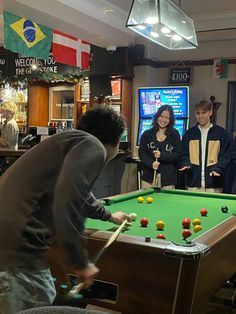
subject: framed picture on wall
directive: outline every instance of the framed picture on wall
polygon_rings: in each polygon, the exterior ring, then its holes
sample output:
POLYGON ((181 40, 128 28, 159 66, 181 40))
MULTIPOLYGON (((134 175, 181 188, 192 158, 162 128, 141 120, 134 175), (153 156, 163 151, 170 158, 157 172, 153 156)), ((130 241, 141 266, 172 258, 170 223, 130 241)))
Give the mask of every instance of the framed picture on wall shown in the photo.
POLYGON ((119 99, 117 100, 121 99, 121 79, 119 78, 117 79, 113 79, 111 80, 112 92, 112 97, 109 98, 113 99, 119 99))

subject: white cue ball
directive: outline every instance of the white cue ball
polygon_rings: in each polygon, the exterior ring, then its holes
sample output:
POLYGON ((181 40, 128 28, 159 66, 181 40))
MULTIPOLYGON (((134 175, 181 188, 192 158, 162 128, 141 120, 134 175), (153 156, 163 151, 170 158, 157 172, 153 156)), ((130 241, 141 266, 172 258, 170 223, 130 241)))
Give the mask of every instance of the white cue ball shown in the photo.
POLYGON ((132 221, 136 220, 137 216, 137 214, 136 213, 132 213, 129 215, 131 220, 132 221))

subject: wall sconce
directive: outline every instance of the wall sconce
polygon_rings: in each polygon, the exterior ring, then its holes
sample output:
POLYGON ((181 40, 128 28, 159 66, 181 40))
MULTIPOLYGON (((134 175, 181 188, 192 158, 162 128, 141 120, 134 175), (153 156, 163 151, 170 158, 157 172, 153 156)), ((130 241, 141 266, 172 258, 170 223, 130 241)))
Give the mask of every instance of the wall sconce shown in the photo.
POLYGON ((182 10, 182 8, 170 0, 133 0, 131 8, 126 25, 130 29, 156 43, 170 50, 194 49, 198 46, 196 34, 193 19, 182 10))

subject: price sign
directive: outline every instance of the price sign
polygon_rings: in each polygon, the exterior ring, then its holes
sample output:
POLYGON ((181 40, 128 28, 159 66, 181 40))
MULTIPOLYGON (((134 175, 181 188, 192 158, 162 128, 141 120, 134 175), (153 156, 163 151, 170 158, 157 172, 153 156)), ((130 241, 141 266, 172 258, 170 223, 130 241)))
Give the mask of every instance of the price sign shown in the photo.
POLYGON ((180 85, 191 85, 192 67, 174 67, 169 69, 169 84, 180 85))

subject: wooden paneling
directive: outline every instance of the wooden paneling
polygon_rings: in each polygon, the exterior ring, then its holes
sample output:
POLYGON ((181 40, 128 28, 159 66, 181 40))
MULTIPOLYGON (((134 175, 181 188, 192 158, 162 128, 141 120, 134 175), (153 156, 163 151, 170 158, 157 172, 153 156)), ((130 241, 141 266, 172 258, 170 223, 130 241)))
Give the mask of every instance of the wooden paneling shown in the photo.
POLYGON ((37 83, 37 85, 29 85, 28 92, 28 102, 29 106, 28 115, 28 122, 29 126, 48 126, 49 116, 49 88, 47 85, 43 84, 42 85, 37 83))

